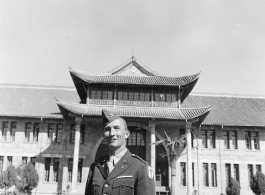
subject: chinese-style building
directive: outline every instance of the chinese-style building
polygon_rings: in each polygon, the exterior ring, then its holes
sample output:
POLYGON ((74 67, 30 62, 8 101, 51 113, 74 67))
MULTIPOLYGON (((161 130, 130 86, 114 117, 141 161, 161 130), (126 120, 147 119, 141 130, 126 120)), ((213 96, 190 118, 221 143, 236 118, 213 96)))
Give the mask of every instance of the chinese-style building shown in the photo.
POLYGON ((165 133, 174 138, 186 134, 191 135, 191 150, 186 148, 177 162, 177 188, 180 195, 187 193, 188 180, 190 178, 192 191, 196 190, 202 195, 224 193, 227 184, 231 176, 239 181, 241 186, 241 194, 252 194, 248 183, 258 169, 262 171, 265 158, 264 150, 265 128, 265 98, 230 95, 190 93, 201 75, 197 74, 181 77, 171 77, 157 76, 159 75, 133 57, 128 61, 110 72, 103 74, 95 74, 77 70, 70 68, 70 74, 76 88, 66 87, 18 85, 0 84, 0 93, 3 99, 0 103, 0 139, 0 171, 5 170, 9 163, 17 166, 30 161, 34 163, 40 177, 40 182, 35 192, 40 194, 46 192, 55 193, 69 190, 74 193, 84 193, 86 181, 90 165, 97 159, 108 153, 108 148, 103 139, 103 130, 100 112, 104 109, 121 116, 127 121, 130 132, 130 136, 127 141, 127 146, 131 152, 141 157, 148 162, 155 171, 156 187, 157 193, 167 193, 170 189, 171 172, 168 159, 162 156, 167 150, 162 146, 149 145, 155 141, 165 139, 165 133), (190 156, 191 162, 187 164, 187 152, 190 156), (186 177, 189 173, 191 177, 186 177))

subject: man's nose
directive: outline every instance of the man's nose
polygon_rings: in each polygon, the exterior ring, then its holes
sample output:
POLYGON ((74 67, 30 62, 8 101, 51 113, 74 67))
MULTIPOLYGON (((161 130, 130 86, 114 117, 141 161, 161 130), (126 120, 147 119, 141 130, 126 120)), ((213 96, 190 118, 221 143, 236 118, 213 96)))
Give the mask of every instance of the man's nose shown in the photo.
POLYGON ((112 128, 110 130, 110 136, 116 135, 115 134, 115 130, 116 129, 112 128))

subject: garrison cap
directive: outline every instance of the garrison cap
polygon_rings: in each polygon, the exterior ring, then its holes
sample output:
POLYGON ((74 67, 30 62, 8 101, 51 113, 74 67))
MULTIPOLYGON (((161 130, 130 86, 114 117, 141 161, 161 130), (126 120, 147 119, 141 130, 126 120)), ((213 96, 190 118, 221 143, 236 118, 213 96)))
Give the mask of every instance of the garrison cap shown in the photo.
POLYGON ((117 119, 122 119, 122 118, 112 113, 108 112, 108 111, 103 109, 102 112, 103 127, 104 127, 109 123, 117 119))

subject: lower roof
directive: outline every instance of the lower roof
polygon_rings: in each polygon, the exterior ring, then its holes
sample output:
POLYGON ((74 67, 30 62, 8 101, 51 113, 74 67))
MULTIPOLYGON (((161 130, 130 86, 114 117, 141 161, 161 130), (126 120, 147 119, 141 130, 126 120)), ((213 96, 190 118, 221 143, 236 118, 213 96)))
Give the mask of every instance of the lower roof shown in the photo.
MULTIPOLYGON (((56 98, 72 102, 79 103, 80 100, 75 88, 71 87, 42 86, 30 85, 22 85, 0 84, 0 94, 1 98, 0 105, 0 117, 14 117, 37 118, 47 118, 62 119, 63 117, 56 103, 57 103, 56 98)), ((182 108, 192 108, 210 106, 212 109, 203 122, 203 124, 212 125, 237 126, 265 126, 265 97, 258 97, 229 95, 211 94, 194 94, 189 95, 182 105, 182 108)))

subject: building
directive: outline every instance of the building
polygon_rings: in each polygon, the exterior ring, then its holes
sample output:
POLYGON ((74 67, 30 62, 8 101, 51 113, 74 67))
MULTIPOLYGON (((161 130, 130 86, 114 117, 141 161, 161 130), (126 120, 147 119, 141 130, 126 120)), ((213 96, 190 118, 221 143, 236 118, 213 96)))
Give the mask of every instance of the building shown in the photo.
MULTIPOLYGON (((151 142, 165 138, 164 130, 170 137, 179 137, 185 133, 187 129, 192 131, 192 172, 193 190, 197 190, 200 195, 219 194, 224 191, 231 175, 241 183, 241 194, 253 194, 249 187, 249 182, 255 171, 264 169, 265 151, 265 136, 264 132, 265 120, 265 98, 230 95, 190 93, 198 80, 199 74, 179 78, 163 77, 159 76, 149 68, 133 58, 126 63, 105 74, 93 74, 73 69, 69 70, 76 88, 65 87, 22 85, 12 85, 4 84, 0 85, 0 92, 2 99, 0 103, 0 171, 5 170, 9 163, 19 166, 30 161, 34 163, 40 177, 39 185, 35 191, 40 194, 46 192, 55 193, 63 191, 69 186, 71 191, 79 193, 84 192, 88 171, 92 162, 107 152, 107 147, 103 140, 103 131, 100 114, 103 108, 122 116, 126 119, 131 134, 127 142, 128 148, 134 153, 142 157, 152 166, 156 173, 156 188, 158 192, 167 191, 171 184, 169 160, 160 156, 167 150, 161 146, 150 145, 151 142)), ((180 195, 186 194, 187 176, 186 149, 177 162, 178 187, 180 195)))

